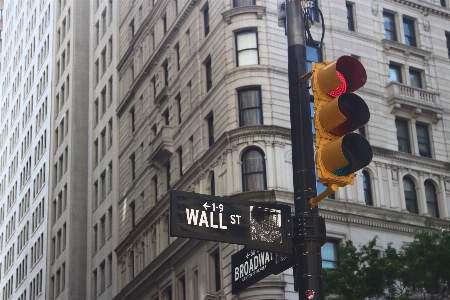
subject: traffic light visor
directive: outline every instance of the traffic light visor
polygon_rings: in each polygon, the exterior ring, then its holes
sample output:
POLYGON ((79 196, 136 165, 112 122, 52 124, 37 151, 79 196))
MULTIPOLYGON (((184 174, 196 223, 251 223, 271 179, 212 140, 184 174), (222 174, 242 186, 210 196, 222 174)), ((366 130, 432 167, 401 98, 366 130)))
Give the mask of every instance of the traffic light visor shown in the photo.
POLYGON ((319 87, 322 92, 334 98, 345 92, 353 92, 362 87, 367 82, 367 75, 364 67, 359 60, 351 56, 342 56, 316 73, 317 81, 319 87))
POLYGON ((370 118, 370 113, 367 105, 361 97, 352 93, 344 93, 323 106, 320 113, 319 121, 325 132, 328 132, 336 136, 340 136, 353 131, 359 128, 368 122, 370 118))
POLYGON ((373 155, 372 148, 366 139, 358 133, 350 133, 325 145, 321 154, 321 159, 324 166, 327 171, 337 176, 345 176, 355 172, 367 166, 371 162, 373 155))

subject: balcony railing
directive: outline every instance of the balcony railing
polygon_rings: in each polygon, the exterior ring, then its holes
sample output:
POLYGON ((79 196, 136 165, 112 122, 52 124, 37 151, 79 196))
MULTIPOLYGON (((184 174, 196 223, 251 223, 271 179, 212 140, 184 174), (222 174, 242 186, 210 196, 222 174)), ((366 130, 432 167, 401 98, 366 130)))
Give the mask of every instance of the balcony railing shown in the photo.
POLYGON ((413 117, 424 112, 433 116, 432 122, 436 122, 441 119, 443 110, 440 104, 439 92, 431 91, 406 85, 396 82, 390 82, 386 87, 386 92, 389 106, 391 107, 391 112, 394 113, 400 109, 412 111, 413 117))
POLYGON ((155 160, 159 160, 164 161, 173 154, 174 150, 174 144, 172 136, 173 136, 173 128, 170 126, 163 126, 152 141, 150 143, 150 154, 149 161, 155 160))

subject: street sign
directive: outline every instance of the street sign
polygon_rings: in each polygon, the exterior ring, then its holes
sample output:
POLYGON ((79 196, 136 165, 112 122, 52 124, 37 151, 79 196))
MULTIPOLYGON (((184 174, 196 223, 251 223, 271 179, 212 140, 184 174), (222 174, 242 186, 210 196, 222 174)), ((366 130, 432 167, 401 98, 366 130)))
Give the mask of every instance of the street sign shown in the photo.
POLYGON ((291 254, 261 251, 245 248, 232 255, 231 262, 232 260, 232 294, 236 294, 272 274, 278 274, 293 266, 295 261, 295 256, 291 254))
POLYGON ((239 244, 245 245, 252 249, 288 253, 292 253, 291 230, 290 222, 291 212, 290 206, 273 203, 265 203, 242 200, 234 198, 222 197, 172 190, 170 201, 170 235, 173 236, 239 244))

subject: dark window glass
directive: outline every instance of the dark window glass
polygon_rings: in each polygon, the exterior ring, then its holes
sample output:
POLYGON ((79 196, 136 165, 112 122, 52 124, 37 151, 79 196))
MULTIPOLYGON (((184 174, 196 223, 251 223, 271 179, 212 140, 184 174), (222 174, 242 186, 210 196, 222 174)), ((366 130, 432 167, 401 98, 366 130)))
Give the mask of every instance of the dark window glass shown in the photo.
POLYGON ((415 47, 417 46, 416 41, 414 24, 414 20, 404 18, 403 20, 403 24, 405 37, 405 41, 406 45, 414 46, 415 47))
POLYGON ((210 30, 209 17, 209 6, 207 5, 203 11, 204 21, 204 29, 205 37, 209 34, 210 30))
POLYGON ((236 0, 232 1, 234 2, 234 7, 246 6, 255 5, 255 0, 236 0))
POLYGON ((392 64, 390 64, 389 67, 390 77, 390 81, 395 81, 401 83, 402 83, 401 68, 400 66, 392 64))
POLYGON ((210 172, 210 181, 211 195, 213 195, 214 197, 215 193, 215 177, 214 172, 210 172))
POLYGON ((131 225, 132 229, 135 225, 135 203, 134 201, 130 203, 129 208, 130 206, 130 211, 131 225))
POLYGON ((133 153, 130 157, 131 170, 131 174, 132 180, 135 180, 135 154, 133 153))
POLYGON ((425 187, 425 193, 427 205, 428 214, 433 217, 435 218, 439 218, 439 213, 437 199, 436 191, 434 185, 430 182, 426 181, 424 185, 425 187))
POLYGON ((353 31, 355 30, 354 27, 353 7, 354 6, 350 3, 346 3, 347 13, 348 26, 348 30, 353 31))
POLYGON ((135 114, 134 105, 130 110, 130 115, 131 127, 131 131, 134 132, 135 130, 135 114))
POLYGON ((215 283, 215 290, 218 291, 221 289, 221 276, 220 271, 221 273, 220 264, 220 255, 219 251, 217 251, 214 256, 214 265, 215 273, 214 271, 215 283))
POLYGON ((418 143, 419 153, 421 156, 431 158, 430 142, 429 137, 428 125, 424 124, 417 123, 416 126, 417 137, 418 143))
POLYGON ((448 53, 448 57, 450 58, 450 33, 446 33, 446 41, 448 53))
POLYGON ((169 84, 169 66, 167 61, 165 61, 163 65, 164 73, 164 82, 165 86, 168 86, 169 84))
POLYGON ((410 82, 411 86, 419 88, 422 88, 421 72, 419 71, 410 69, 409 71, 410 75, 410 82))
POLYGON ((247 90, 239 91, 239 108, 240 126, 258 125, 263 124, 262 117, 262 110, 260 89, 251 89, 247 90))
POLYGON ((211 89, 212 85, 212 72, 211 59, 209 58, 205 63, 206 81, 206 88, 208 92, 211 89))
POLYGON ((208 139, 209 147, 211 147, 214 142, 214 121, 212 113, 211 116, 207 119, 208 133, 208 139))
POLYGON ((386 39, 394 41, 397 41, 395 25, 395 19, 393 14, 388 13, 384 12, 383 14, 384 20, 384 26, 386 34, 386 39))
POLYGON ((402 120, 398 119, 396 121, 397 136, 398 144, 399 151, 409 153, 411 153, 410 148, 409 135, 408 124, 406 120, 402 120))
POLYGON ((410 178, 405 177, 403 180, 404 188, 405 199, 406 209, 411 213, 418 214, 418 208, 416 194, 415 190, 415 186, 413 182, 410 178))
POLYGON ((167 190, 170 190, 171 186, 170 184, 171 182, 171 170, 170 161, 166 166, 166 182, 167 190))
POLYGON ((163 33, 165 34, 167 31, 167 19, 165 14, 162 18, 163 22, 163 33))
POLYGON ((248 32, 243 32, 236 34, 236 40, 237 62, 237 66, 242 66, 247 65, 258 64, 258 48, 257 35, 256 31, 246 31, 248 32))
POLYGON ((370 176, 368 172, 364 171, 363 174, 363 181, 364 197, 366 205, 373 205, 372 198, 372 194, 371 185, 370 176))
POLYGON ((266 190, 266 183, 265 164, 264 155, 261 150, 255 148, 251 148, 244 153, 242 157, 242 169, 243 187, 243 191, 266 190))
POLYGON ((179 165, 179 176, 181 177, 183 174, 183 155, 182 148, 181 146, 179 147, 177 153, 178 151, 179 165))
POLYGON ((440 3, 442 7, 446 7, 446 0, 440 0, 440 3))
POLYGON ((328 241, 321 247, 322 253, 322 268, 333 268, 337 267, 339 262, 338 259, 338 255, 337 251, 338 249, 338 242, 336 241, 328 241))

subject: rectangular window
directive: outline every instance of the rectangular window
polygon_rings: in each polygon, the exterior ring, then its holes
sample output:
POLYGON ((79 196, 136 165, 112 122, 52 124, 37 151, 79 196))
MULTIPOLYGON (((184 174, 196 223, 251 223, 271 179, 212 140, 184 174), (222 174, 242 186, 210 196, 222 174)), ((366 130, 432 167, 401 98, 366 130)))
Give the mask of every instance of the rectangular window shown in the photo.
POLYGON ((176 55, 177 71, 181 70, 180 69, 180 53, 179 44, 177 43, 174 49, 175 49, 176 55))
POLYGON ((112 208, 111 206, 108 210, 108 220, 109 224, 108 229, 108 237, 111 237, 112 235, 113 221, 113 217, 112 208))
POLYGON ((135 179, 135 154, 133 153, 130 157, 131 177, 132 181, 136 180, 135 179))
POLYGON ((102 73, 103 75, 106 71, 107 66, 106 53, 106 46, 101 53, 102 69, 102 73))
POLYGON ((164 62, 162 66, 164 74, 164 82, 165 86, 168 86, 169 84, 169 65, 167 60, 165 61, 164 62))
POLYGON ((130 30, 130 34, 131 38, 134 37, 135 32, 134 19, 130 22, 129 26, 130 30))
POLYGON ((255 89, 249 89, 243 90, 238 92, 239 102, 239 118, 240 126, 260 125, 263 124, 262 117, 262 108, 260 91, 259 87, 255 89))
POLYGON ((440 3, 442 7, 446 7, 446 0, 440 0, 440 3))
POLYGON ((179 176, 181 177, 183 174, 183 156, 182 147, 180 146, 177 151, 179 163, 179 176))
POLYGON ((92 287, 93 299, 97 299, 97 269, 93 271, 93 273, 92 284, 91 282, 93 289, 92 287))
POLYGON ((186 278, 184 275, 178 278, 178 299, 181 300, 186 300, 186 278))
POLYGON ((211 266, 212 268, 210 273, 210 277, 212 280, 212 291, 215 292, 221 290, 221 277, 220 256, 220 252, 218 249, 216 252, 211 255, 211 266))
POLYGON ((100 176, 101 193, 101 200, 104 200, 106 197, 106 175, 104 171, 100 176))
POLYGON ((132 201, 129 206, 130 211, 130 215, 131 227, 133 228, 135 225, 135 203, 136 202, 132 201))
POLYGON ((106 153, 106 147, 107 149, 106 142, 106 129, 104 129, 101 133, 101 156, 103 157, 106 153))
POLYGON ((99 60, 97 59, 95 63, 95 83, 98 83, 99 81, 99 60))
POLYGON ((97 208, 98 204, 98 182, 97 180, 94 184, 93 195, 93 207, 94 209, 97 208))
POLYGON ((106 8, 105 8, 101 15, 102 25, 102 35, 104 35, 105 34, 107 29, 106 12, 106 8))
POLYGON ((214 120, 212 112, 211 114, 207 119, 208 138, 208 144, 210 148, 213 145, 214 141, 214 120))
POLYGON ((446 34, 446 42, 448 54, 449 59, 450 57, 450 33, 446 33, 445 36, 446 34))
POLYGON ((103 292, 105 290, 106 286, 106 277, 105 266, 105 262, 103 261, 100 265, 100 292, 103 292))
POLYGON ((178 114, 178 124, 181 124, 182 120, 181 115, 182 111, 181 102, 181 97, 179 93, 175 98, 177 106, 178 114))
POLYGON ((93 240, 94 252, 97 252, 98 248, 98 229, 97 225, 98 224, 94 225, 93 230, 93 240))
POLYGON ((109 147, 111 147, 113 143, 113 122, 112 118, 111 118, 108 123, 109 131, 109 147))
POLYGON ((203 10, 204 27, 204 31, 205 37, 209 34, 210 30, 209 17, 209 7, 207 2, 206 5, 203 10))
POLYGON ((422 88, 421 71, 411 69, 409 70, 410 80, 410 85, 417 88, 422 88))
POLYGON ((410 147, 410 143, 408 126, 408 122, 405 120, 400 119, 396 119, 395 124, 396 122, 397 136, 398 144, 398 148, 400 152, 411 153, 410 147))
POLYGON ((94 142, 94 154, 93 152, 94 158, 94 164, 96 165, 98 162, 99 157, 98 156, 98 152, 99 148, 98 144, 98 140, 97 138, 94 142))
POLYGON ((153 192, 154 196, 154 202, 155 204, 158 200, 158 188, 157 175, 155 175, 152 179, 153 192))
POLYGON ((338 247, 338 242, 336 241, 327 241, 322 247, 322 268, 334 268, 338 266, 338 257, 337 253, 338 247))
POLYGON ((243 66, 247 65, 258 64, 258 50, 257 31, 247 31, 245 32, 241 32, 236 34, 237 66, 243 66))
POLYGON ((108 82, 109 88, 108 87, 109 96, 108 94, 109 99, 109 103, 111 104, 113 99, 113 80, 111 76, 108 82))
POLYGON ((316 48, 316 46, 310 43, 306 45, 306 51, 307 69, 308 73, 312 68, 312 62, 320 62, 322 61, 322 57, 321 52, 320 50, 316 48))
POLYGON ((168 164, 167 162, 166 169, 166 184, 167 190, 170 190, 171 186, 171 166, 170 161, 168 164))
POLYGON ((106 217, 104 216, 100 219, 100 223, 101 237, 101 245, 105 244, 106 242, 106 217))
POLYGON ((419 153, 421 156, 431 158, 431 154, 429 134, 429 128, 428 124, 416 123, 416 127, 417 137, 418 143, 419 153))
POLYGON ((101 100, 102 116, 106 111, 107 107, 106 92, 106 86, 101 92, 101 100))
POLYGON ((163 26, 163 33, 165 34, 167 31, 167 18, 165 14, 162 18, 163 26))
POLYGON ((135 130, 135 111, 134 106, 130 109, 129 113, 130 113, 131 132, 133 133, 135 130))
POLYGON ((211 89, 212 85, 212 70, 211 59, 210 57, 205 61, 204 66, 205 64, 206 89, 207 92, 211 89))
POLYGON ((347 2, 346 5, 347 12, 348 30, 353 31, 355 31, 354 22, 353 8, 353 4, 347 2))
POLYGON ((405 38, 405 44, 407 45, 416 47, 417 46, 415 34, 415 29, 414 20, 403 18, 403 23, 405 38))
POLYGON ((394 15, 390 13, 385 12, 383 13, 384 21, 384 27, 386 34, 385 38, 388 40, 397 41, 396 32, 395 21, 395 17, 394 15))
POLYGON ((404 82, 402 81, 401 70, 401 66, 393 64, 389 64, 390 80, 391 81, 395 81, 400 83, 404 82))
POLYGON ((98 21, 95 25, 96 41, 96 45, 100 44, 99 43, 100 37, 100 33, 99 24, 98 21))

